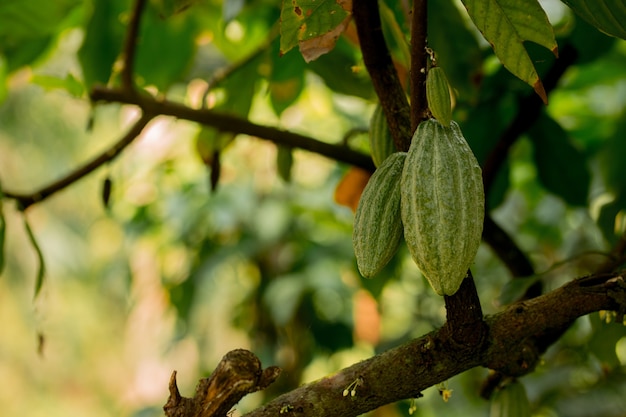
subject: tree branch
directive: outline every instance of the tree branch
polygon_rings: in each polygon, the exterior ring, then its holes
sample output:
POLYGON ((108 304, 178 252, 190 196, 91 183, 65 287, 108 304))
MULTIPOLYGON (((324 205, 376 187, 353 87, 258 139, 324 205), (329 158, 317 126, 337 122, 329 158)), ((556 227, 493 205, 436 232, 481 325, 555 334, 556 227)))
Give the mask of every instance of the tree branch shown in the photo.
POLYGON ((4 196, 16 200, 20 209, 25 210, 30 206, 39 202, 70 185, 92 172, 104 164, 112 160, 116 157, 131 143, 136 139, 153 117, 150 113, 143 113, 142 115, 122 138, 112 146, 90 161, 71 172, 65 176, 34 192, 27 194, 20 193, 4 190, 4 196))
POLYGON ((421 121, 425 119, 426 111, 428 106, 426 98, 425 86, 426 78, 427 56, 426 50, 427 44, 427 0, 414 0, 413 5, 411 32, 411 69, 410 74, 411 83, 410 87, 411 97, 411 131, 414 132, 421 121))
POLYGON ((403 151, 408 150, 412 136, 410 120, 410 110, 405 92, 400 82, 382 33, 382 27, 377 0, 363 0, 354 2, 353 13, 364 62, 373 84, 386 118, 397 149, 403 151))
POLYGON ((617 274, 602 274, 576 279, 549 293, 533 299, 516 303, 499 313, 484 318, 489 334, 479 348, 469 349, 456 343, 451 343, 445 326, 422 337, 353 365, 330 376, 303 386, 276 398, 264 406, 245 415, 249 417, 289 416, 308 417, 316 416, 341 417, 357 416, 386 404, 405 399, 419 397, 421 391, 476 366, 484 366, 510 376, 519 376, 531 371, 547 347, 539 341, 554 329, 564 328, 577 318, 601 310, 626 311, 626 283, 623 277, 617 274), (343 395, 347 388, 349 396, 343 395))
POLYGON ((135 91, 133 79, 134 69, 134 64, 141 17, 147 0, 136 0, 131 15, 124 44, 122 58, 123 56, 123 64, 121 74, 122 85, 124 89, 130 93, 135 91))
POLYGON ((228 114, 206 109, 194 109, 181 104, 163 99, 157 99, 148 95, 136 96, 119 89, 111 89, 100 87, 94 87, 90 98, 94 101, 114 102, 137 105, 147 112, 153 114, 166 115, 195 122, 215 128, 221 131, 248 135, 271 141, 277 144, 309 151, 374 172, 375 168, 370 156, 355 151, 345 146, 326 143, 307 136, 272 127, 259 125, 242 118, 228 114))
POLYGON ((180 395, 176 382, 176 370, 171 376, 169 385, 170 397, 163 408, 167 417, 226 417, 230 409, 246 395, 264 389, 276 380, 280 373, 280 369, 274 365, 262 370, 260 359, 251 352, 243 349, 237 349, 227 353, 222 359, 211 376, 200 380, 193 398, 185 398, 180 395))

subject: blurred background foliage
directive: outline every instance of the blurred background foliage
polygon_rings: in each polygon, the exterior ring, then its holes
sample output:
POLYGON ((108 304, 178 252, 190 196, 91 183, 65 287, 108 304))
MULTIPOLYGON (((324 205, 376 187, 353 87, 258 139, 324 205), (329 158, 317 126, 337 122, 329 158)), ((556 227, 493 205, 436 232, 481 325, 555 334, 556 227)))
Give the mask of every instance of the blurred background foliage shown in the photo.
MULTIPOLYGON (((25 213, 43 254, 46 271, 42 292, 33 302, 37 257, 25 233, 23 216, 11 199, 0 200, 6 231, 0 287, 0 316, 4 322, 0 350, 0 401, 3 415, 44 416, 158 416, 166 399, 169 374, 176 368, 183 395, 191 395, 198 378, 208 375, 226 351, 241 347, 253 350, 265 364, 283 367, 282 377, 266 392, 244 398, 236 413, 252 409, 267 398, 323 376, 442 325, 446 316, 441 299, 432 292, 403 248, 377 279, 364 281, 357 272, 351 245, 352 211, 334 202, 336 187, 350 167, 304 151, 277 148, 272 142, 220 133, 183 121, 160 117, 119 158, 25 213), (220 182, 212 192, 210 173, 217 152, 220 156, 220 182), (102 188, 108 179, 112 186, 108 205, 102 204, 102 188)), ((576 48, 579 60, 566 72, 536 124, 515 144, 488 200, 492 215, 531 258, 547 291, 595 269, 626 230, 626 176, 623 171, 626 149, 626 43, 604 35, 577 18, 558 1, 543 1, 560 44, 576 48)), ((367 128, 376 99, 350 28, 331 52, 306 65, 296 49, 280 57, 278 28, 280 1, 151 0, 142 23, 136 66, 136 83, 150 91, 193 106, 206 106, 338 144, 350 130, 367 128)), ((118 140, 138 112, 128 105, 90 105, 86 95, 93 84, 119 84, 118 60, 129 16, 129 3, 123 0, 1 1, 0 6, 0 182, 5 191, 30 192, 63 175, 118 140)), ((626 416, 626 329, 618 324, 607 324, 596 314, 580 319, 546 355, 537 371, 523 378, 536 416, 626 416)), ((457 93, 455 116, 482 162, 502 131, 519 110, 518 99, 532 91, 502 68, 455 1, 431 1, 429 40, 457 93)), ((488 371, 476 368, 447 382, 454 396, 444 405, 435 387, 425 392, 414 415, 487 415, 488 404, 476 394, 488 371)), ((485 313, 492 313, 521 294, 501 262, 483 244, 473 269, 485 313)), ((408 26, 403 2, 381 1, 385 34, 401 75, 407 75, 405 35, 408 26)), ((401 402, 370 413, 377 416, 408 416, 409 402, 401 402)), ((554 61, 553 55, 527 44, 540 73, 554 61)), ((368 153, 366 132, 349 137, 350 147, 368 153)))

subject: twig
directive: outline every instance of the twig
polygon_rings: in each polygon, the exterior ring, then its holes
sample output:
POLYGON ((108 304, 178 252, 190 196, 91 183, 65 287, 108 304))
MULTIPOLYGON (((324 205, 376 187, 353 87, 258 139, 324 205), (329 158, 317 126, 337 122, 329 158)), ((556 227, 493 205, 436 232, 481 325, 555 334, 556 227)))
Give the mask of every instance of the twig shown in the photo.
POLYGON ((335 160, 356 166, 369 171, 373 172, 375 168, 370 156, 350 149, 344 146, 323 142, 307 136, 272 127, 255 124, 246 119, 229 114, 207 109, 194 109, 181 104, 163 99, 158 100, 153 97, 146 95, 139 97, 118 89, 112 89, 97 87, 92 90, 91 99, 95 101, 113 102, 138 105, 150 114, 168 115, 181 119, 192 121, 215 128, 221 131, 248 135, 271 141, 279 145, 306 150, 323 155, 335 160))
POLYGON ((131 15, 124 43, 122 56, 123 60, 123 64, 121 74, 122 85, 125 90, 129 92, 135 91, 133 81, 134 65, 136 54, 136 49, 139 33, 140 22, 146 2, 146 0, 136 0, 131 15))
POLYGON ((411 31, 411 69, 410 73, 411 81, 410 85, 411 101, 411 131, 415 131, 420 122, 425 118, 427 107, 427 103, 425 91, 425 87, 427 59, 426 49, 427 43, 427 0, 414 0, 412 16, 411 31))
POLYGON ((95 170, 104 164, 112 160, 141 133, 144 128, 153 117, 151 114, 144 113, 121 139, 108 149, 90 161, 61 178, 42 188, 37 191, 27 194, 18 193, 4 190, 5 197, 16 200, 20 209, 25 210, 30 206, 43 200, 77 181, 95 170))
POLYGON ((404 151, 408 150, 412 135, 410 120, 410 111, 408 102, 394 66, 382 32, 382 27, 377 0, 363 0, 354 3, 353 12, 364 62, 384 112, 397 149, 404 151))

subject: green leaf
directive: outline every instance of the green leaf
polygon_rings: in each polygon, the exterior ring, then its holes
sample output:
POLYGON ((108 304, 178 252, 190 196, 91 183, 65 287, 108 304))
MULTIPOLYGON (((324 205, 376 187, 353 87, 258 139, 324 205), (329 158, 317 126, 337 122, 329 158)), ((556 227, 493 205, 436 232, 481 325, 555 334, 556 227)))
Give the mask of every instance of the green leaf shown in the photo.
POLYGON ((32 39, 44 37, 55 32, 65 17, 73 7, 80 3, 78 0, 63 0, 51 1, 29 0, 22 0, 18 1, 0 1, 0 45, 4 46, 5 42, 16 43, 26 39, 32 39))
POLYGON ((624 174, 623 163, 626 159, 626 143, 624 140, 626 133, 626 110, 620 114, 620 121, 611 137, 607 140, 598 156, 599 168, 606 188, 615 195, 622 195, 626 197, 626 177, 624 174))
POLYGON ((3 201, 3 193, 0 185, 0 274, 1 274, 5 263, 4 258, 4 248, 6 228, 6 222, 4 217, 2 199, 3 201))
POLYGON ((293 149, 289 147, 281 146, 277 146, 277 155, 276 157, 277 171, 279 175, 285 182, 289 183, 291 180, 291 172, 293 164, 293 149))
POLYGON ((32 82, 42 87, 47 90, 61 89, 66 91, 74 97, 80 97, 83 95, 85 90, 83 84, 71 74, 67 74, 65 78, 46 75, 39 75, 37 74, 32 77, 32 82))
POLYGON ((375 97, 374 91, 369 76, 366 71, 356 72, 352 68, 359 67, 359 63, 353 47, 346 41, 342 38, 340 38, 335 48, 327 54, 308 64, 308 68, 320 76, 328 87, 337 93, 348 95, 352 95, 366 99, 371 99, 375 97))
POLYGON ((45 275, 45 263, 41 249, 27 220, 24 214, 24 223, 25 229, 27 233, 28 238, 32 246, 36 253, 38 264, 36 277, 35 282, 34 294, 34 298, 37 298, 41 290, 44 281, 45 275))
POLYGON ((0 105, 5 100, 8 94, 7 81, 7 63, 5 59, 0 55, 0 105))
POLYGON ((139 85, 154 85, 163 93, 174 83, 182 80, 186 72, 191 66, 196 51, 194 39, 200 30, 193 13, 181 13, 164 19, 158 16, 156 10, 150 8, 145 11, 143 16, 136 58, 136 74, 139 85))
POLYGON ((406 68, 410 68, 410 54, 409 45, 404 33, 401 28, 399 23, 396 18, 395 12, 383 2, 379 2, 380 13, 383 33, 388 47, 394 59, 398 61, 406 68))
POLYGON ((616 345, 619 340, 623 338, 625 333, 624 326, 620 323, 607 323, 602 321, 598 313, 592 313, 589 317, 593 332, 587 343, 589 349, 599 360, 603 365, 613 367, 619 367, 621 363, 616 352, 616 345))
POLYGON ((280 29, 281 37, 280 48, 281 54, 284 54, 303 41, 319 37, 333 30, 343 22, 345 18, 349 15, 348 11, 344 10, 337 0, 283 0, 280 29))
POLYGON ((267 54, 267 59, 271 65, 271 72, 268 78, 269 84, 268 88, 272 107, 276 115, 280 115, 286 108, 290 106, 297 100, 304 88, 305 81, 304 78, 306 68, 306 64, 300 54, 292 54, 284 56, 279 56, 279 41, 273 43, 267 54))
POLYGON ((622 39, 626 39, 626 3, 618 0, 561 0, 566 4, 577 14, 599 30, 605 33, 622 39))
POLYGON ((160 16, 167 17, 171 16, 186 10, 198 1, 194 0, 151 0, 150 2, 153 7, 158 11, 160 16))
POLYGON ((533 87, 543 101, 547 103, 547 97, 534 65, 523 44, 526 41, 531 41, 547 48, 557 55, 558 50, 553 30, 544 11, 537 0, 462 0, 473 22, 493 48, 494 52, 503 65, 514 75, 533 87))
POLYGON ((573 146, 566 131, 555 121, 544 113, 531 128, 528 133, 534 144, 534 157, 537 167, 539 179, 547 190, 562 197, 569 204, 575 206, 587 206, 588 193, 591 180, 586 157, 580 150, 573 146))
POLYGON ((623 234, 624 232, 621 219, 623 219, 626 214, 626 195, 622 194, 618 194, 614 200, 603 205, 600 209, 598 217, 596 221, 601 232, 608 243, 612 245, 616 244, 623 234))
POLYGON ((481 52, 476 35, 470 30, 458 7, 450 0, 429 0, 428 5, 428 44, 435 51, 438 63, 445 71, 453 88, 458 91, 459 100, 470 101, 475 97, 482 69, 482 59, 481 52))
POLYGON ((86 28, 85 38, 78 54, 83 73, 84 83, 89 88, 96 83, 107 84, 112 75, 113 65, 121 51, 125 30, 125 26, 119 18, 127 13, 128 2, 121 0, 94 0, 94 9, 86 28))

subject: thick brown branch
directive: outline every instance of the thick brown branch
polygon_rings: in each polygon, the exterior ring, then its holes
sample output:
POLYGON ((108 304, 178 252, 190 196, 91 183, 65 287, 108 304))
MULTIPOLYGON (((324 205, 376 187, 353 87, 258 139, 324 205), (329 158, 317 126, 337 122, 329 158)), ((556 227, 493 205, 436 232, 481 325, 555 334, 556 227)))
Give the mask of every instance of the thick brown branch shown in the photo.
POLYGON ((177 118, 196 122, 204 125, 213 127, 221 131, 248 135, 271 141, 277 144, 306 150, 323 155, 332 159, 349 164, 371 171, 375 169, 371 158, 367 155, 352 150, 345 146, 326 143, 307 136, 271 127, 259 125, 242 118, 228 114, 205 109, 194 109, 181 104, 166 100, 159 100, 147 95, 137 97, 122 90, 97 87, 92 92, 91 97, 93 101, 115 102, 138 105, 148 113, 172 116, 177 118))
POLYGON ((411 97, 411 130, 415 131, 420 122, 424 119, 428 105, 427 104, 425 88, 427 59, 426 49, 427 45, 427 0, 414 0, 411 29, 411 83, 410 87, 411 97))
POLYGON ((171 375, 169 387, 170 396, 164 407, 165 414, 169 417, 226 417, 229 410, 247 394, 264 389, 276 380, 280 373, 280 369, 274 366, 262 369, 260 360, 250 351, 242 349, 237 349, 227 353, 222 359, 210 377, 199 381, 194 398, 185 398, 180 395, 176 382, 176 371, 171 375))
POLYGON ((300 417, 319 416, 356 416, 386 404, 409 398, 419 397, 421 391, 476 366, 483 366, 500 371, 507 375, 520 375, 531 371, 544 347, 535 342, 552 329, 563 328, 577 318, 599 310, 623 310, 626 305, 626 283, 621 276, 603 275, 577 279, 550 293, 531 300, 516 303, 500 313, 485 318, 489 330, 486 342, 476 349, 470 350, 449 341, 445 327, 405 344, 347 368, 329 377, 306 385, 279 397, 262 407, 246 415, 246 417, 262 417, 292 415, 300 417), (344 396, 344 390, 349 387, 348 395, 344 396))
POLYGON ((123 149, 131 143, 138 136, 153 117, 151 114, 144 113, 121 139, 108 149, 90 161, 61 178, 42 188, 32 193, 26 194, 9 191, 4 191, 5 197, 15 199, 20 209, 24 210, 30 206, 43 200, 77 181, 95 170, 104 164, 112 160, 121 153, 123 149))
POLYGON ((364 62, 384 112, 397 149, 404 151, 408 150, 412 135, 410 123, 410 112, 409 105, 383 36, 380 16, 377 0, 363 0, 353 2, 353 12, 364 62))
POLYGON ((483 315, 478 295, 471 272, 468 270, 467 277, 463 280, 460 288, 453 296, 444 296, 447 318, 446 327, 450 342, 471 349, 480 349, 480 347, 485 340, 487 330, 483 319, 483 315))

